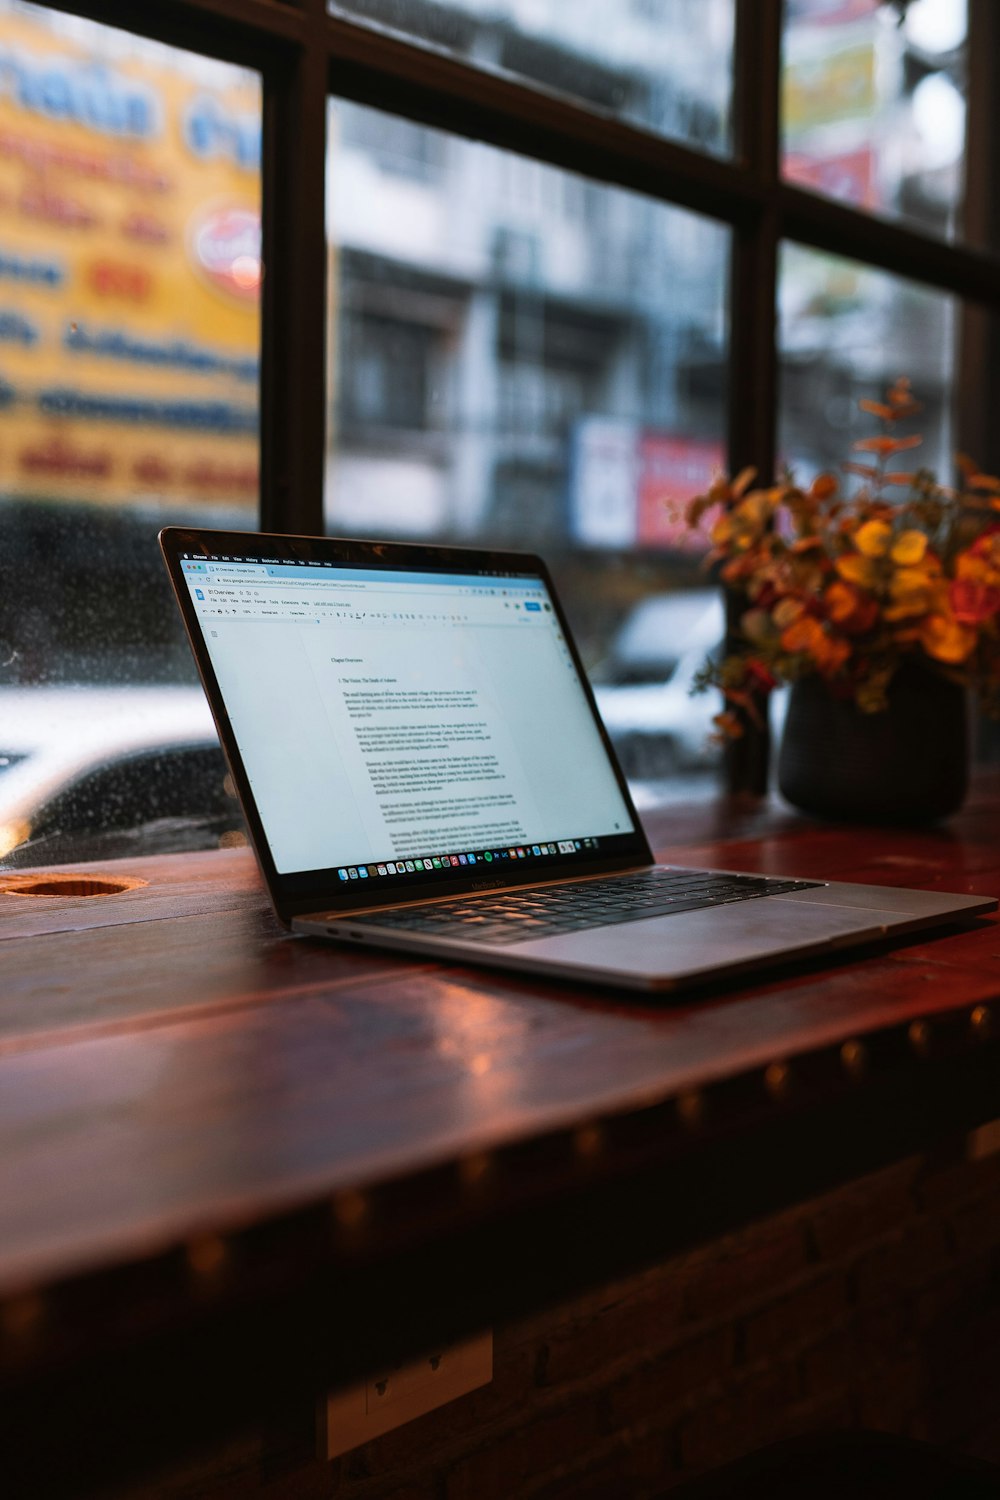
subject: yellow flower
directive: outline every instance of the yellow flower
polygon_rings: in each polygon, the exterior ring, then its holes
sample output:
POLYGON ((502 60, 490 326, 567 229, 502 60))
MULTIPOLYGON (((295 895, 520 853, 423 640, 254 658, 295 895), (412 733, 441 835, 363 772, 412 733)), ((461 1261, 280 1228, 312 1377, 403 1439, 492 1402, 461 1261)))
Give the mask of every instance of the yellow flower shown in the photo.
POLYGON ((774 509, 774 503, 769 492, 758 490, 747 494, 717 519, 710 533, 713 546, 725 552, 747 552, 763 540, 768 530, 774 509))
MULTIPOLYGON (((872 560, 857 553, 847 553, 836 559, 835 565, 837 573, 848 582, 869 589, 875 588, 877 581, 877 571, 872 560)), ((866 523, 878 525, 883 523, 866 523)))
POLYGON ((893 622, 927 613, 935 607, 940 589, 940 568, 936 558, 927 554, 919 566, 898 568, 891 577, 889 586, 890 600, 883 611, 885 620, 893 622))
POLYGON ((899 567, 892 575, 889 586, 891 594, 895 597, 918 590, 927 590, 933 587, 940 577, 940 570, 936 559, 926 558, 921 565, 910 567, 899 567))
POLYGON ((931 599, 927 592, 922 591, 901 595, 886 605, 883 610, 883 617, 887 623, 893 623, 907 619, 912 619, 921 615, 926 615, 931 606, 931 599))
MULTIPOLYGON (((869 709, 884 707, 886 683, 903 659, 918 653, 952 669, 951 676, 986 688, 988 697, 1000 704, 1000 514, 1000 475, 984 474, 972 460, 960 454, 961 488, 947 488, 928 471, 905 472, 889 465, 921 444, 919 436, 897 436, 898 423, 920 409, 907 380, 900 378, 880 401, 862 400, 861 409, 881 421, 882 434, 854 442, 851 460, 840 467, 863 481, 853 495, 840 493, 838 477, 824 472, 800 489, 788 473, 780 484, 765 488, 749 468, 730 481, 718 480, 687 514, 705 530, 715 522, 710 562, 718 565, 721 582, 740 588, 746 601, 742 622, 743 652, 734 656, 746 673, 747 650, 759 651, 768 671, 789 679, 811 671, 839 684, 869 709), (725 512, 701 518, 711 500, 722 500, 725 512), (911 492, 904 507, 894 501, 903 485, 911 492)), ((731 707, 744 705, 728 689, 731 707)))
POLYGON ((749 493, 738 505, 735 510, 735 516, 747 526, 758 530, 763 528, 770 522, 776 502, 775 491, 756 490, 749 493))
POLYGON ((864 558, 877 558, 883 556, 887 552, 892 534, 892 528, 886 521, 871 520, 862 524, 858 529, 854 539, 857 550, 864 558))
POLYGON ((893 562, 903 567, 909 567, 918 563, 923 559, 927 549, 927 536, 917 529, 909 529, 900 533, 891 547, 890 556, 893 562))
POLYGON ((742 469, 733 481, 731 487, 731 493, 734 498, 739 498, 747 491, 750 485, 756 477, 757 471, 755 467, 747 466, 742 469))
POLYGON ((710 534, 712 543, 716 546, 721 547, 726 545, 732 537, 734 528, 730 516, 724 514, 717 519, 712 528, 710 534))

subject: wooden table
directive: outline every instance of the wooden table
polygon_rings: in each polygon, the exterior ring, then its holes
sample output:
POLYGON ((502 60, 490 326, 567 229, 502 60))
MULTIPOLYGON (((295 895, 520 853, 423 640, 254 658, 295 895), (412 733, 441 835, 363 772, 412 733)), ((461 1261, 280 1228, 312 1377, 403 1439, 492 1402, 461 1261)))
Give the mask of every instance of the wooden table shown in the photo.
MULTIPOLYGON (((83 897, 0 894, 0 1455, 33 1474, 45 1432, 56 1422, 63 1439, 47 1479, 51 1492, 83 1493, 82 1473, 95 1482, 363 1373, 376 1360, 404 1355, 597 1283, 1000 1115, 1000 941, 994 920, 835 963, 806 964, 682 1004, 653 1005, 610 992, 345 949, 288 936, 272 917, 248 852, 242 850, 138 860, 77 871, 146 881, 123 894, 83 897), (114 1411, 116 1442, 100 1441, 114 1411)), ((961 815, 937 830, 887 832, 811 824, 775 802, 741 807, 712 801, 646 817, 654 847, 671 861, 980 893, 1000 891, 1000 781, 981 780, 961 815)))

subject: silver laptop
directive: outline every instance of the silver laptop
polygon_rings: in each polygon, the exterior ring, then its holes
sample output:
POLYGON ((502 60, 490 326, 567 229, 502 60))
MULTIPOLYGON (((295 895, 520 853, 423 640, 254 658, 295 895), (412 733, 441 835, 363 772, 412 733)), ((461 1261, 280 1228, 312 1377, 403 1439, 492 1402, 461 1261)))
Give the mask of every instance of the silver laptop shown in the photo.
POLYGON ((793 959, 963 919, 995 909, 995 898, 657 866, 653 858, 546 569, 538 557, 518 553, 170 528, 161 533, 162 550, 273 904, 281 920, 299 932, 339 941, 649 991, 683 989, 793 959))

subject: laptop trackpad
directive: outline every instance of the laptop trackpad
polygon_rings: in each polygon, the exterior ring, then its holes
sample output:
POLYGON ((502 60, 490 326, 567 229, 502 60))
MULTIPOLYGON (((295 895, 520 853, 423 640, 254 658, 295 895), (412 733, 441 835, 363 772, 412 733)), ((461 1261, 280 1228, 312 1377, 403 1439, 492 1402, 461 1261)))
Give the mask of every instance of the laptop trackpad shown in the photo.
POLYGON ((775 895, 764 900, 737 902, 720 907, 581 931, 519 945, 518 956, 539 958, 583 972, 599 970, 645 979, 657 987, 667 987, 670 982, 766 962, 770 956, 781 957, 881 938, 890 927, 901 925, 900 913, 878 909, 856 910, 829 904, 811 905, 775 895))

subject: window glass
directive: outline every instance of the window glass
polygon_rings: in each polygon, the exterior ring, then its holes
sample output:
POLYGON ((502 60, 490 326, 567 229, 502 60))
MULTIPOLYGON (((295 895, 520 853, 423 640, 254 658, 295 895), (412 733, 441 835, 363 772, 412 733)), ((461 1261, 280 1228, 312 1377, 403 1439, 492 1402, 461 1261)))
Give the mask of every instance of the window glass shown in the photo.
POLYGON ((687 694, 694 671, 714 642, 710 592, 679 517, 680 505, 724 467, 729 231, 707 220, 475 142, 397 122, 351 103, 331 105, 328 196, 333 370, 326 513, 330 532, 527 548, 542 551, 553 568, 586 660, 603 685, 602 709, 629 766, 702 768, 714 760, 706 741, 717 702, 687 694), (697 607, 631 618, 645 596, 698 590, 697 607), (663 671, 650 681, 654 655, 663 671))
POLYGON ((786 0, 783 67, 783 173, 788 180, 829 197, 911 223, 927 231, 953 238, 961 230, 966 98, 966 0, 786 0))
POLYGON ((858 410, 859 399, 880 399, 897 377, 907 376, 922 407, 918 426, 923 438, 918 461, 949 484, 954 476, 952 404, 958 307, 956 298, 850 261, 787 244, 782 251, 779 279, 779 340, 781 368, 779 419, 779 455, 803 482, 822 470, 837 470, 853 457, 851 441, 873 433, 872 419, 858 410))
POLYGON ((593 109, 712 153, 727 154, 731 151, 731 109, 734 0, 541 0, 353 0, 329 0, 331 12, 403 34, 486 69, 509 73, 551 92, 559 92, 593 109))
POLYGON ((226 772, 220 748, 182 748, 171 751, 159 750, 123 758, 81 779, 48 808, 38 824, 38 834, 68 838, 97 834, 106 830, 130 829, 144 823, 197 817, 209 810, 204 804, 207 793, 216 801, 209 811, 218 814, 226 810, 224 787, 226 772))
POLYGON ((12 855, 11 828, 29 827, 36 812, 31 771, 66 733, 53 724, 48 742, 27 724, 33 694, 62 683, 97 692, 108 685, 161 686, 169 704, 170 684, 196 680, 156 548, 156 531, 167 522, 252 525, 256 513, 258 449, 261 87, 258 75, 17 0, 0 0, 0 521, 5 579, 0 596, 0 702, 7 745, 23 757, 4 777, 0 808, 0 857, 12 855))

